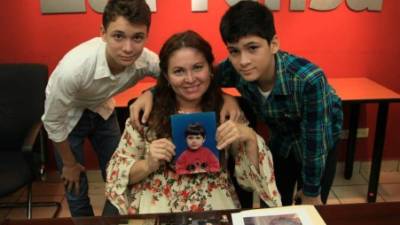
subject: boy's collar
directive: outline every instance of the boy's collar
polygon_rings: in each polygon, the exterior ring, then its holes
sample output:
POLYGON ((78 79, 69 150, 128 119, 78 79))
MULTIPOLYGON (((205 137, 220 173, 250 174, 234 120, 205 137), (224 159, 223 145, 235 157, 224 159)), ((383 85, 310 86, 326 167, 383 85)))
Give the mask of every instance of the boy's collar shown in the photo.
POLYGON ((98 49, 97 56, 94 78, 95 80, 100 79, 107 77, 115 78, 114 77, 109 68, 108 63, 106 57, 106 45, 102 40, 102 47, 98 49))
POLYGON ((285 80, 286 69, 284 65, 284 58, 286 57, 286 53, 282 52, 283 51, 278 51, 275 55, 275 82, 273 90, 272 88, 272 92, 273 94, 282 95, 288 95, 291 93, 289 88, 288 87, 286 79, 285 80))
MULTIPOLYGON (((104 78, 109 77, 112 79, 117 79, 114 77, 116 76, 111 73, 106 57, 106 53, 105 44, 103 49, 98 52, 97 57, 96 70, 94 75, 94 79, 100 79, 104 78)), ((124 69, 124 71, 128 71, 130 72, 136 69, 141 69, 147 66, 146 61, 147 60, 143 56, 145 50, 144 48, 141 54, 135 62, 131 65, 124 69)))

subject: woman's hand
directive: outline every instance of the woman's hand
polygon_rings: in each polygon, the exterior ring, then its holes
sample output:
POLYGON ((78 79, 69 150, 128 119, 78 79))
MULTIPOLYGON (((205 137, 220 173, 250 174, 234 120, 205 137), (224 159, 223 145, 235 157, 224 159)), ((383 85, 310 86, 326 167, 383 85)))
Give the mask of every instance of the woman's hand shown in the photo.
POLYGON ((170 162, 175 154, 175 145, 169 140, 165 138, 164 138, 153 141, 150 145, 150 148, 146 159, 148 168, 150 172, 154 172, 155 171, 159 168, 162 163, 166 162, 170 162))
POLYGON ((217 148, 219 149, 223 149, 231 144, 236 141, 248 143, 256 143, 256 134, 253 129, 247 126, 247 124, 243 123, 233 122, 232 120, 228 120, 217 128, 217 148))

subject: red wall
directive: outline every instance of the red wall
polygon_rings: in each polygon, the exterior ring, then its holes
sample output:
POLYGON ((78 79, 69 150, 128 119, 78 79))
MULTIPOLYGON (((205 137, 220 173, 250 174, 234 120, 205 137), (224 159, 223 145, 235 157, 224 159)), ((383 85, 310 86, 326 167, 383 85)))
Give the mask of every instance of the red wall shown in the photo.
MULTIPOLYGON (((389 87, 395 91, 400 92, 400 81, 398 77, 400 73, 396 64, 400 56, 400 26, 397 25, 400 13, 400 0, 384 0, 382 12, 355 12, 350 10, 344 2, 336 9, 328 12, 319 12, 307 9, 303 12, 289 12, 289 1, 281 1, 281 10, 275 13, 277 32, 281 42, 282 49, 301 55, 313 61, 324 69, 329 77, 367 76, 389 87)), ((13 62, 32 62, 48 64, 51 72, 57 63, 68 50, 81 42, 98 35, 101 21, 101 15, 93 11, 87 2, 87 12, 82 14, 70 14, 42 15, 40 11, 40 0, 13 0, 2 2, 0 6, 0 26, 2 30, 0 37, 0 63, 13 62)), ((208 0, 208 12, 202 13, 191 13, 191 0, 157 0, 157 12, 153 14, 153 20, 147 47, 158 52, 162 44, 172 33, 190 28, 200 33, 212 44, 217 60, 222 60, 226 55, 226 51, 220 38, 218 29, 219 19, 228 6, 225 0, 208 0)), ((400 158, 400 153, 396 147, 400 145, 399 135, 400 131, 400 109, 399 104, 392 104, 390 109, 386 143, 384 155, 385 159, 400 158)), ((376 109, 375 105, 363 107, 360 127, 370 127, 370 137, 374 136, 376 109)), ((356 157, 363 160, 370 158, 373 142, 372 138, 360 141, 356 157)), ((308 6, 311 0, 306 0, 308 6)))

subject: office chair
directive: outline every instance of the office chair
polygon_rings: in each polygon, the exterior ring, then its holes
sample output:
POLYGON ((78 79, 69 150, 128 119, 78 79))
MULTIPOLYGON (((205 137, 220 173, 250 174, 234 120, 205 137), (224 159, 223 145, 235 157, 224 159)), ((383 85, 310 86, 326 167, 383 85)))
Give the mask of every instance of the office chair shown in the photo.
POLYGON ((41 122, 41 116, 44 110, 45 88, 47 83, 48 75, 47 66, 36 64, 0 64, 0 197, 7 196, 15 192, 24 187, 27 187, 27 197, 26 202, 20 202, 0 203, 0 208, 5 208, 26 207, 26 212, 28 220, 32 218, 32 207, 57 207, 53 217, 56 217, 60 209, 61 204, 58 202, 32 202, 32 184, 35 179, 41 178, 44 174, 44 167, 45 151, 47 145, 41 122))

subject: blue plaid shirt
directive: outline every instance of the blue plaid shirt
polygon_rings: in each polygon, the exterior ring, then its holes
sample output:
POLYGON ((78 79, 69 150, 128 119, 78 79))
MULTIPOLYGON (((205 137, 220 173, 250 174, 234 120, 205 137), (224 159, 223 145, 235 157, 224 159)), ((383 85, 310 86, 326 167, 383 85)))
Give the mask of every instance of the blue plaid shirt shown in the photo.
POLYGON ((280 50, 275 56, 276 81, 270 95, 266 98, 262 96, 255 82, 247 82, 238 74, 228 60, 223 61, 218 67, 216 77, 217 81, 224 86, 235 86, 246 101, 250 104, 258 119, 267 124, 270 131, 270 139, 268 143, 271 150, 286 158, 292 151, 302 164, 303 192, 309 196, 317 196, 320 192, 320 181, 325 167, 325 163, 328 151, 334 148, 342 128, 343 116, 341 105, 341 101, 333 89, 328 83, 322 70, 307 60, 284 52, 280 50))

